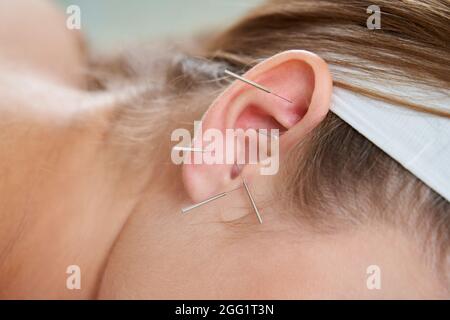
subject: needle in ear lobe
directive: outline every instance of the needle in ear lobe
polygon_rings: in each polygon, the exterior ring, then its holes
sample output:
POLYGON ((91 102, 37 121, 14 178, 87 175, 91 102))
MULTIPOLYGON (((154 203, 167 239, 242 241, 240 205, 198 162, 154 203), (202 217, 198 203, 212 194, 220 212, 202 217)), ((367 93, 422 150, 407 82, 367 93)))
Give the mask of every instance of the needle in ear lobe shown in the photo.
MULTIPOLYGON (((181 209, 181 213, 185 214, 192 210, 228 195, 230 193, 239 189, 243 186, 251 203, 253 210, 254 210, 260 224, 263 223, 261 215, 257 207, 253 197, 249 189, 245 179, 241 174, 241 178, 243 185, 231 190, 224 192, 218 194, 211 197, 200 202, 187 207, 181 209)), ((174 147, 178 150, 194 152, 204 152, 204 149, 193 150, 196 148, 174 147)), ((238 173, 242 170, 236 162, 234 166, 236 166, 238 173)), ((274 136, 270 135, 272 138, 274 136)))
POLYGON ((204 205, 208 203, 223 197, 228 195, 230 193, 237 190, 242 188, 242 186, 240 186, 236 188, 229 191, 223 192, 214 196, 211 197, 205 200, 190 206, 185 208, 182 208, 181 211, 184 214, 194 209, 204 205))
POLYGON ((252 86, 265 92, 273 95, 286 101, 290 103, 294 103, 292 101, 273 92, 267 88, 255 82, 238 75, 226 69, 225 69, 224 73, 233 77, 236 79, 246 83, 252 86))
MULTIPOLYGON (((241 179, 246 192, 249 199, 253 208, 258 219, 260 224, 262 224, 263 223, 262 218, 251 193, 246 182, 246 181, 242 175, 241 174, 241 179)), ((240 170, 239 166, 238 164, 234 164, 238 167, 238 170, 240 170)))

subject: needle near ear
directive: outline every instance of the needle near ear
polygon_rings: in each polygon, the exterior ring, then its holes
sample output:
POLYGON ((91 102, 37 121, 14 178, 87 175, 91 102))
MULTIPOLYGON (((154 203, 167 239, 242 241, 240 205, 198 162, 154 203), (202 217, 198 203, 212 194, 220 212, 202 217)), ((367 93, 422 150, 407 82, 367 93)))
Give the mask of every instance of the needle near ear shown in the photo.
MULTIPOLYGON (((262 218, 251 193, 246 182, 245 178, 241 175, 241 179, 246 192, 249 199, 253 208, 258 219, 260 224, 262 224, 263 223, 262 218)), ((240 171, 239 165, 237 163, 236 165, 240 171)))
POLYGON ((181 151, 194 152, 205 153, 206 151, 206 150, 199 148, 183 147, 179 147, 177 146, 172 148, 174 149, 172 150, 181 151))
MULTIPOLYGON (((253 210, 254 210, 260 224, 264 223, 263 222, 261 215, 257 207, 253 197, 249 189, 246 181, 244 177, 241 176, 242 184, 242 186, 237 187, 237 188, 224 192, 220 193, 193 205, 181 209, 181 213, 185 214, 190 211, 213 201, 228 195, 230 193, 237 190, 243 188, 241 187, 243 186, 251 203, 253 210)), ((240 170, 239 166, 240 165, 236 164, 234 165, 240 170)))
POLYGON ((229 75, 237 79, 255 87, 256 88, 261 90, 265 92, 273 95, 286 101, 290 103, 294 103, 292 101, 273 92, 269 89, 255 82, 238 75, 226 69, 225 69, 224 73, 229 75))
POLYGON ((239 187, 216 195, 209 198, 205 200, 195 204, 188 207, 182 208, 181 211, 184 214, 194 209, 213 201, 223 197, 234 191, 239 189, 243 187, 241 186, 239 186, 239 187))

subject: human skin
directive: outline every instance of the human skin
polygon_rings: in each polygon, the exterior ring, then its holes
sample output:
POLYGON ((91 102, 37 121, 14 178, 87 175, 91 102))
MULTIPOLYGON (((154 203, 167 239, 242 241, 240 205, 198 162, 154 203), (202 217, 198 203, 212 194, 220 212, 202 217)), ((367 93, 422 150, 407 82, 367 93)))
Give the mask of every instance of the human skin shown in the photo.
MULTIPOLYGON (((247 166, 241 174, 246 177, 264 220, 263 225, 258 224, 243 188, 186 215, 179 213, 182 207, 216 193, 234 188, 240 184, 240 179, 229 179, 229 167, 178 167, 166 163, 156 154, 138 174, 131 166, 117 164, 118 151, 105 136, 111 128, 111 113, 117 107, 107 94, 83 91, 85 80, 79 72, 86 64, 78 34, 67 31, 63 17, 49 3, 20 0, 8 3, 0 12, 18 16, 28 15, 26 21, 45 21, 39 38, 29 36, 36 24, 17 23, 10 19, 0 19, 1 30, 19 30, 22 36, 14 38, 8 33, 0 33, 0 219, 0 298, 165 298, 184 299, 207 298, 247 299, 286 298, 304 299, 319 298, 449 298, 442 282, 424 259, 420 242, 398 228, 374 222, 345 228, 331 233, 321 233, 296 218, 295 213, 280 211, 274 191, 280 186, 275 176, 259 176, 257 167, 247 166), (70 265, 81 266, 82 290, 68 290, 66 268, 70 265), (368 290, 366 269, 372 265, 381 267, 381 290, 368 290), (66 61, 55 66, 55 61, 66 61)), ((331 87, 331 77, 321 59, 304 52, 294 52, 269 61, 250 72, 248 76, 261 81, 299 101, 295 94, 314 96, 309 102, 294 104, 302 118, 292 123, 284 113, 272 114, 288 131, 279 150, 283 154, 320 122, 328 110, 331 87), (297 74, 276 67, 278 63, 301 61, 297 74), (301 90, 285 80, 300 75, 301 90)), ((269 99, 241 84, 235 83, 214 101, 204 119, 206 127, 218 127, 256 120, 251 112, 245 120, 238 116, 247 105, 257 103, 263 110, 269 99), (228 122, 219 124, 217 118, 228 122)), ((160 139, 169 141, 168 133, 160 139)))

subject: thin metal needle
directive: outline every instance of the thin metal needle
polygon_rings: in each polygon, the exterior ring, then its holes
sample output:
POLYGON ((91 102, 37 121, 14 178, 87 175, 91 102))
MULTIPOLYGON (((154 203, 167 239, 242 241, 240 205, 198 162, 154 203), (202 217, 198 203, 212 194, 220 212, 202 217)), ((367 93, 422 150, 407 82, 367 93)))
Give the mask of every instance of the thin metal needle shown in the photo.
POLYGON ((242 181, 245 188, 247 194, 249 198, 253 208, 255 212, 260 224, 262 224, 263 223, 262 218, 259 211, 251 194, 247 185, 247 184, 243 177, 242 180, 242 181))
POLYGON ((173 147, 173 150, 182 151, 195 152, 199 152, 204 153, 207 151, 200 148, 183 147, 173 147))
POLYGON ((280 95, 273 92, 270 92, 271 94, 276 96, 290 103, 294 103, 292 101, 282 96, 280 96, 280 95))
POLYGON ((290 103, 294 103, 292 101, 273 92, 269 89, 255 82, 238 75, 226 69, 225 69, 224 73, 225 73, 237 79, 255 87, 265 92, 273 95, 286 101, 290 103))
POLYGON ((224 192, 219 194, 205 200, 201 202, 190 206, 185 208, 182 208, 181 211, 184 214, 196 208, 218 199, 227 195, 227 192, 224 192))
POLYGON ((269 138, 273 138, 273 139, 277 140, 279 139, 279 135, 275 135, 271 133, 266 133, 260 130, 257 130, 258 133, 263 135, 269 138))
POLYGON ((239 187, 216 195, 209 198, 203 201, 190 206, 185 208, 182 208, 181 211, 184 214, 194 209, 213 201, 223 197, 234 191, 239 189, 243 187, 241 186, 239 186, 239 187))
MULTIPOLYGON (((251 203, 256 215, 258 219, 260 224, 262 224, 263 223, 262 218, 254 200, 253 196, 252 196, 247 184, 243 176, 241 174, 241 179, 243 183, 245 190, 251 203)), ((239 164, 235 162, 235 166, 240 170, 239 164)))

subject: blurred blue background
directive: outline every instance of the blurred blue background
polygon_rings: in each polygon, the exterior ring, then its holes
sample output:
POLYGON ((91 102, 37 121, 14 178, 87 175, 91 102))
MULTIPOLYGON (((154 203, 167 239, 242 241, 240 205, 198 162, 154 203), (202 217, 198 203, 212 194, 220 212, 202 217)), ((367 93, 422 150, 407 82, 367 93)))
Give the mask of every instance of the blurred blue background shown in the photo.
POLYGON ((128 44, 140 39, 147 39, 162 38, 174 36, 181 37, 185 35, 191 35, 195 32, 228 25, 236 20, 254 6, 260 4, 263 0, 127 0, 56 0, 64 11, 70 5, 78 5, 81 10, 81 24, 82 32, 87 35, 92 46, 99 49, 105 49, 128 44))

